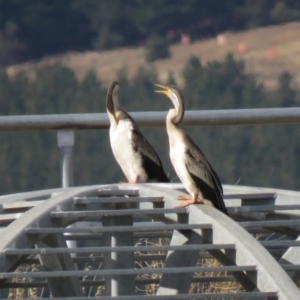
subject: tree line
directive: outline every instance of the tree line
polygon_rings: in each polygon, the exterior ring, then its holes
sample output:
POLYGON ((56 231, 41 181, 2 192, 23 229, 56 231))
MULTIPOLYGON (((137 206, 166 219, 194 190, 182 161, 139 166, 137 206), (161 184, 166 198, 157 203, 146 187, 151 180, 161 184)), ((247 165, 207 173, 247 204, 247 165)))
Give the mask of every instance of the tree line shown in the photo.
MULTIPOLYGON (((204 127, 188 128, 189 133, 204 152, 221 178, 222 183, 272 187, 290 189, 300 189, 299 125, 251 125, 245 126, 204 127)), ((182 90, 187 110, 225 109, 287 107, 299 106, 299 91, 292 87, 292 76, 288 73, 281 73, 275 90, 269 90, 259 83, 254 74, 246 73, 244 63, 235 59, 229 54, 224 61, 213 61, 204 66, 198 57, 191 57, 182 71, 184 82, 182 90)), ((72 70, 60 65, 55 65, 38 71, 34 79, 25 73, 20 73, 14 77, 9 77, 4 69, 0 70, 0 103, 1 115, 16 115, 106 112, 105 101, 106 89, 91 70, 80 82, 72 70)), ((60 187, 59 166, 60 156, 55 132, 43 132, 25 133, 0 133, 0 194, 60 187)), ((111 153, 107 130, 76 131, 74 158, 75 185, 102 184, 126 180, 111 153)), ((171 103, 161 95, 154 93, 154 83, 159 82, 156 70, 140 68, 132 80, 127 79, 126 69, 122 69, 117 76, 120 84, 120 101, 125 110, 132 111, 165 111, 171 108, 171 103)), ((167 173, 173 181, 178 181, 169 160, 167 135, 165 128, 141 128, 159 154, 167 173)), ((176 84, 174 77, 170 74, 167 84, 176 84)))
POLYGON ((84 0, 32 0, 28 1, 20 0, 0 0, 0 65, 6 65, 30 59, 36 59, 44 56, 68 51, 103 50, 127 46, 136 46, 145 44, 153 36, 166 37, 171 44, 177 42, 182 33, 189 34, 193 40, 214 36, 219 33, 230 30, 241 30, 292 21, 300 20, 300 2, 296 0, 233 0, 229 1, 217 0, 150 0, 84 0))

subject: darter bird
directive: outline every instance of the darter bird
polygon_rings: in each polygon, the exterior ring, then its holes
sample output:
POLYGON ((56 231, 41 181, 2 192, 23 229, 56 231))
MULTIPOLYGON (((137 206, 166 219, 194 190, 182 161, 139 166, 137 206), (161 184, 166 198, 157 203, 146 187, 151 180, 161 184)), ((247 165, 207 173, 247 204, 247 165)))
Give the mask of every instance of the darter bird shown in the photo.
POLYGON ((223 200, 223 191, 221 183, 216 173, 208 161, 204 154, 194 142, 182 129, 178 127, 184 116, 184 102, 183 97, 180 91, 177 87, 156 85, 164 90, 155 91, 166 95, 166 96, 170 98, 175 108, 169 110, 166 120, 167 133, 168 133, 170 149, 170 158, 174 168, 179 178, 190 195, 191 196, 179 196, 177 200, 180 200, 180 207, 184 207, 193 204, 205 204, 212 205, 227 215, 228 213, 223 200))
POLYGON ((120 107, 118 99, 119 85, 117 81, 111 83, 108 89, 106 99, 106 107, 110 122, 110 128, 109 132, 111 148, 115 158, 121 168, 129 183, 160 182, 169 182, 169 179, 165 173, 160 159, 151 145, 144 136, 143 136, 133 118, 124 110, 120 107))

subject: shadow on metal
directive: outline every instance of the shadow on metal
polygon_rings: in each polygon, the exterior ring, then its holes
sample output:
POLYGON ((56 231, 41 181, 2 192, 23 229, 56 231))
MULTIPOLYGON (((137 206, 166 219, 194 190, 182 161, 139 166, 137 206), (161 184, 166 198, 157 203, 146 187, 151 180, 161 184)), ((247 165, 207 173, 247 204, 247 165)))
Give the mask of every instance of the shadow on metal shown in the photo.
POLYGON ((300 193, 290 191, 234 186, 224 186, 226 204, 230 218, 210 206, 194 205, 184 208, 178 208, 177 197, 184 192, 181 184, 120 184, 56 189, 5 196, 0 197, 1 244, 0 249, 0 296, 4 299, 22 289, 21 299, 31 295, 28 291, 34 290, 36 299, 52 296, 55 299, 86 299, 99 296, 103 299, 212 299, 300 299, 300 293, 296 285, 300 275, 299 249, 300 243, 300 193), (235 283, 235 290, 225 292, 222 288, 229 284, 235 283), (76 241, 78 246, 74 248, 68 248, 67 241, 76 241), (215 292, 205 289, 210 283, 215 283, 215 292), (214 258, 219 263, 209 264, 214 258))

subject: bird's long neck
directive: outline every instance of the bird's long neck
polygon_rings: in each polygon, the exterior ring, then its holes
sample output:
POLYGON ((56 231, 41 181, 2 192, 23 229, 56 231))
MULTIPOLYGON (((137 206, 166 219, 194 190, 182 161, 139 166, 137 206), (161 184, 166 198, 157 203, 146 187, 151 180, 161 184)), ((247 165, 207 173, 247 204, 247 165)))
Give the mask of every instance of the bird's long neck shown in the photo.
POLYGON ((169 110, 168 114, 167 115, 166 124, 168 135, 170 140, 174 137, 174 133, 178 132, 178 133, 182 131, 179 127, 178 125, 180 124, 183 118, 184 114, 184 110, 179 106, 178 106, 173 109, 169 110))
POLYGON ((118 116, 121 110, 119 106, 118 97, 117 93, 110 93, 107 95, 106 104, 107 111, 111 124, 117 124, 118 122, 118 116))

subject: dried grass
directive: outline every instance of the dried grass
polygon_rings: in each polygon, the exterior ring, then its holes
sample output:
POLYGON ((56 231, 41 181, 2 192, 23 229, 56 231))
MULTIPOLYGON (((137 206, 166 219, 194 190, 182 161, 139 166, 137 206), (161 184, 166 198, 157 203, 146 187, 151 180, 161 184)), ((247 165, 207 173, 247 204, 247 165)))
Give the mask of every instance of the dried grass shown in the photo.
POLYGON ((299 37, 300 29, 300 22, 294 22, 283 25, 266 27, 237 33, 224 32, 226 43, 219 47, 215 38, 195 42, 189 45, 175 45, 171 47, 171 59, 159 60, 147 65, 145 61, 143 48, 131 49, 125 49, 102 52, 69 53, 59 56, 52 56, 36 62, 30 62, 20 65, 12 66, 7 69, 8 73, 12 76, 21 71, 25 71, 34 76, 36 69, 57 63, 61 63, 74 70, 78 78, 82 78, 89 70, 93 69, 101 80, 107 85, 116 78, 117 72, 125 66, 131 78, 140 66, 147 67, 155 67, 158 73, 160 81, 164 82, 168 77, 169 72, 173 72, 174 76, 179 84, 182 84, 181 72, 187 60, 192 56, 198 56, 204 64, 213 60, 222 60, 228 52, 234 53, 235 57, 245 60, 247 70, 258 74, 260 81, 270 88, 274 87, 279 74, 284 71, 289 71, 295 78, 295 85, 300 85, 300 41, 299 37), (238 45, 245 42, 247 50, 244 54, 238 54, 238 45), (276 48, 276 55, 273 59, 269 53, 271 48, 276 48))

